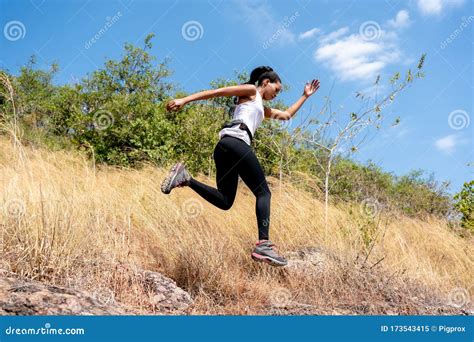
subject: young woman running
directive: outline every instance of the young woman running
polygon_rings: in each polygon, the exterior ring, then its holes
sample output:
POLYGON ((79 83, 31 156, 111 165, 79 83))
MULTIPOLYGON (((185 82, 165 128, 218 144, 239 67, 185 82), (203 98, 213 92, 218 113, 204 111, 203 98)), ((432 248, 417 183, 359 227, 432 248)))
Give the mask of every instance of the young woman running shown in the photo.
POLYGON ((166 107, 168 111, 178 111, 187 103, 194 101, 225 96, 237 96, 236 106, 232 121, 224 126, 219 133, 220 139, 215 148, 213 155, 216 166, 216 179, 217 189, 195 180, 187 171, 184 164, 180 163, 175 164, 169 174, 162 183, 161 189, 163 193, 169 194, 172 189, 176 187, 188 186, 206 200, 221 209, 227 210, 232 207, 236 195, 239 175, 256 197, 256 213, 258 228, 258 241, 251 255, 254 260, 266 262, 275 266, 285 266, 288 262, 274 250, 275 245, 269 240, 270 207, 271 193, 261 166, 251 146, 253 135, 265 117, 280 120, 288 120, 293 117, 309 96, 315 93, 319 87, 319 81, 315 79, 305 85, 303 93, 299 99, 285 111, 272 108, 265 107, 262 100, 272 100, 278 95, 282 87, 280 77, 269 66, 262 66, 251 71, 250 80, 244 84, 199 92, 180 99, 175 99, 169 102, 166 107))

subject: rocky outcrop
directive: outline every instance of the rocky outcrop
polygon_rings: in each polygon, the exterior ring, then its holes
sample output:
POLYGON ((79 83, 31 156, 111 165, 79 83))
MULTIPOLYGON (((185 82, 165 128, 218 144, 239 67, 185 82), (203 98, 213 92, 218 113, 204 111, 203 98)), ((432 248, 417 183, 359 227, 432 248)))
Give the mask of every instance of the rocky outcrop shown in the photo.
POLYGON ((133 310, 129 310, 117 303, 105 304, 99 300, 94 295, 84 291, 47 285, 36 281, 26 281, 11 277, 0 275, 0 315, 115 315, 134 314, 133 310))
MULTIPOLYGON (((18 279, 14 274, 0 270, 0 315, 128 315, 148 313, 129 307, 115 301, 112 291, 96 291, 92 293, 88 291, 44 284, 37 281, 18 279)), ((150 303, 153 308, 152 314, 165 314, 181 312, 194 302, 188 293, 177 286, 174 281, 157 272, 145 271, 140 271, 144 288, 150 299, 150 303)))
POLYGON ((189 307, 194 302, 189 294, 189 293, 178 287, 174 281, 158 272, 145 271, 141 274, 143 275, 145 287, 148 293, 151 293, 151 303, 156 309, 161 310, 182 311, 189 307))
POLYGON ((329 270, 336 258, 326 251, 319 247, 308 246, 296 251, 291 252, 287 254, 288 264, 286 268, 291 274, 303 276, 317 276, 329 270))

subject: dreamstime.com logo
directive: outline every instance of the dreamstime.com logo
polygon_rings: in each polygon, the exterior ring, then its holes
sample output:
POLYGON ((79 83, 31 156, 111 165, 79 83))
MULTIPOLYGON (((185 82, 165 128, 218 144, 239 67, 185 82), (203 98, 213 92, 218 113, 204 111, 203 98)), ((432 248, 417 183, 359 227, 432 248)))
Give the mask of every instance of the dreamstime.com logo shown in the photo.
POLYGON ((26 28, 24 24, 20 21, 11 21, 6 23, 3 30, 4 36, 7 40, 12 41, 16 41, 20 39, 23 39, 26 35, 26 28))
POLYGON ((4 332, 6 336, 15 335, 85 335, 85 328, 52 328, 50 323, 45 323, 44 327, 36 328, 19 328, 10 326, 5 328, 4 332))
POLYGON ((183 218, 194 219, 200 216, 203 210, 203 206, 201 202, 199 200, 195 199, 189 199, 184 201, 181 207, 180 214, 185 217, 183 218))
MULTIPOLYGON (((292 117, 287 120, 282 120, 278 119, 278 114, 272 114, 271 117, 271 119, 275 119, 276 120, 275 122, 278 126, 279 130, 284 130, 288 129, 292 125, 293 119, 292 117)), ((273 134, 273 131, 272 132, 273 134)))
POLYGON ((120 11, 111 17, 107 15, 105 23, 94 35, 94 36, 89 39, 89 41, 85 42, 84 46, 86 50, 90 49, 95 43, 99 41, 104 34, 117 22, 119 21, 122 16, 122 14, 120 11))
POLYGON ((273 33, 271 37, 265 41, 262 45, 263 49, 267 49, 282 36, 286 33, 287 30, 290 26, 296 19, 299 15, 299 11, 295 11, 290 17, 285 16, 283 22, 274 33, 273 33))
POLYGON ((23 215, 24 215, 26 211, 25 204, 22 200, 18 199, 11 199, 6 202, 3 209, 6 216, 10 218, 19 218, 23 215))
POLYGON ((459 109, 457 109, 453 111, 448 115, 448 123, 451 128, 455 130, 461 130, 467 128, 470 124, 470 118, 468 114, 465 110, 459 109))
POLYGON ((115 299, 115 295, 113 291, 107 288, 103 288, 98 290, 94 292, 92 298, 96 305, 100 306, 98 307, 103 307, 114 304, 116 303, 115 299))
POLYGON ((470 296, 468 291, 464 288, 455 288, 450 292, 449 297, 449 304, 458 308, 464 307, 470 303, 470 296))
POLYGON ((109 111, 101 109, 94 113, 93 120, 94 127, 98 130, 104 130, 110 127, 114 124, 114 119, 113 114, 109 111))
POLYGON ((362 201, 360 205, 360 213, 371 218, 375 218, 379 213, 381 209, 381 205, 376 198, 367 198, 362 201))
MULTIPOLYGON (((0 273, 1 275, 2 271, 7 273, 11 273, 12 271, 10 263, 4 260, 0 260, 0 273)), ((0 243, 3 244, 2 238, 1 240, 0 238, 0 243)))
POLYGON ((272 306, 279 308, 283 308, 291 304, 292 300, 291 302, 292 297, 291 293, 288 289, 284 288, 276 288, 270 292, 269 299, 272 306))
POLYGON ((372 41, 377 39, 380 38, 382 31, 380 26, 377 22, 373 21, 367 21, 363 23, 362 23, 359 28, 359 33, 362 38, 366 41, 372 41))
POLYGON ((202 38, 204 34, 204 29, 201 23, 197 21, 191 20, 193 21, 188 21, 184 23, 181 30, 182 36, 185 40, 190 41, 194 41, 202 38))
POLYGON ((458 27, 453 31, 451 33, 444 41, 440 43, 440 48, 443 50, 448 47, 448 45, 452 43, 463 31, 468 29, 468 27, 474 20, 474 16, 470 15, 472 16, 466 17, 462 17, 462 21, 458 27))

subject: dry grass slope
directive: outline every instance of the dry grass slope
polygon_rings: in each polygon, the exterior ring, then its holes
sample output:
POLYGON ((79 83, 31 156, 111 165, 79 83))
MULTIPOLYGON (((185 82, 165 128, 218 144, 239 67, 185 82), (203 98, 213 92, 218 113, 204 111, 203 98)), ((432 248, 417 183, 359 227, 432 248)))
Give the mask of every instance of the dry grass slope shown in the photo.
MULTIPOLYGON (((308 193, 285 182, 280 186, 276 180, 269 179, 272 190, 272 211, 271 236, 284 254, 310 246, 318 246, 330 257, 326 268, 316 276, 298 274, 252 262, 249 254, 257 237, 253 194, 241 184, 233 209, 224 212, 207 203, 187 188, 177 189, 167 196, 160 192, 159 187, 166 171, 149 166, 137 171, 105 167, 96 168, 80 154, 65 151, 55 152, 29 146, 20 149, 5 138, 0 138, 0 144, 0 235, 0 268, 7 268, 18 275, 52 284, 63 285, 93 290, 110 289, 121 302, 150 313, 149 299, 121 265, 136 266, 161 272, 175 280, 196 299, 189 314, 332 313, 418 313, 444 312, 426 308, 441 307, 443 301, 458 301, 460 295, 464 306, 472 294, 473 274, 472 241, 461 238, 449 230, 445 222, 436 219, 416 220, 393 214, 385 214, 372 220, 357 207, 331 207, 328 225, 324 225, 324 205, 308 193)), ((215 184, 213 179, 200 178, 209 184, 215 184)))

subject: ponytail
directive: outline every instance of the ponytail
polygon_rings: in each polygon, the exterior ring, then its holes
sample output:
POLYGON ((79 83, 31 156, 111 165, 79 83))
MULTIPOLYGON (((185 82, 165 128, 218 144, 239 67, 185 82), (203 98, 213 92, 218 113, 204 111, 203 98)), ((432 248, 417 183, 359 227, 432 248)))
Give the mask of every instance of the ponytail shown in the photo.
POLYGON ((274 72, 272 68, 268 66, 262 66, 255 68, 250 75, 250 79, 244 84, 251 84, 255 85, 256 82, 258 87, 258 85, 260 85, 263 80, 268 78, 272 83, 277 81, 281 82, 280 78, 276 72, 274 72))

